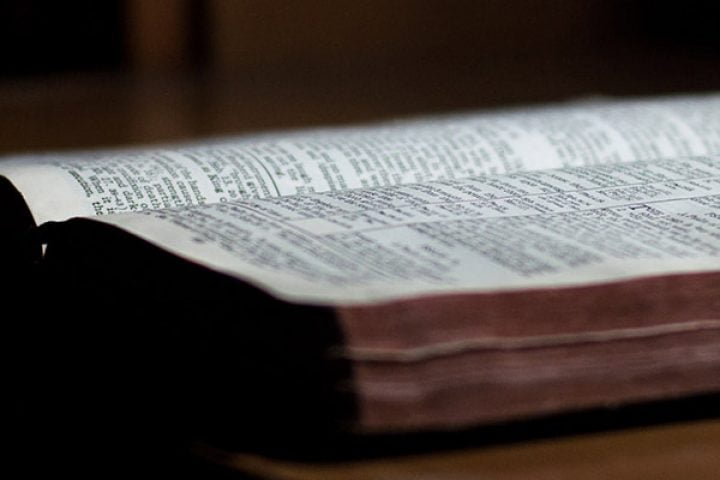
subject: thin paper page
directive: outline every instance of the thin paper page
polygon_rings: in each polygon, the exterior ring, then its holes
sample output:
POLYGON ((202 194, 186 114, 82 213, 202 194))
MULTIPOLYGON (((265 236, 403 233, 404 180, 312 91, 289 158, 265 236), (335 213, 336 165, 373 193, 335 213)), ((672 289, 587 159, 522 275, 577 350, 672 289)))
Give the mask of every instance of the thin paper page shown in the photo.
POLYGON ((173 149, 97 152, 74 158, 68 155, 0 161, 0 174, 9 177, 22 192, 38 222, 67 219, 74 216, 99 215, 310 193, 406 184, 588 164, 601 164, 720 153, 720 95, 655 100, 580 104, 425 119, 383 124, 367 127, 331 129, 257 136, 200 145, 187 145, 173 149))
POLYGON ((101 218, 187 258, 254 283, 285 299, 325 304, 375 302, 427 294, 563 286, 609 281, 648 275, 720 269, 720 157, 684 159, 569 168, 421 184, 230 203, 101 218))

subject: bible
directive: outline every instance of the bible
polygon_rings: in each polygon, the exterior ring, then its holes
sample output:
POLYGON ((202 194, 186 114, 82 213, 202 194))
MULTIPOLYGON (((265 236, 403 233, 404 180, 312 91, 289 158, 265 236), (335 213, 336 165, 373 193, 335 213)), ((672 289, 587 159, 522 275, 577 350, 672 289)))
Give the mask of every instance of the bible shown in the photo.
POLYGON ((403 120, 372 125, 271 133, 161 147, 9 156, 0 161, 6 263, 41 279, 27 287, 52 292, 53 301, 37 308, 73 313, 48 331, 73 340, 76 348, 55 347, 52 362, 66 362, 62 372, 74 372, 115 354, 117 379, 134 360, 145 376, 144 389, 162 391, 174 378, 175 398, 203 398, 196 423, 219 438, 296 436, 341 431, 352 435, 458 430, 509 421, 717 392, 720 388, 720 118, 720 95, 592 101, 403 120))

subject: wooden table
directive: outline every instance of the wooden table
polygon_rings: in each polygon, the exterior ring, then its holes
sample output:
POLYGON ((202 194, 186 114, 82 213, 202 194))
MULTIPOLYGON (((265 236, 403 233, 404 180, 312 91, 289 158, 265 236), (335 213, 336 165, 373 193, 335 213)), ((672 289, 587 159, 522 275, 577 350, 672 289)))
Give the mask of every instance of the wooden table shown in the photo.
POLYGON ((281 480, 362 480, 366 479, 389 480, 462 480, 466 479, 501 480, 620 479, 624 480, 667 479, 715 479, 720 475, 720 420, 705 420, 695 422, 618 431, 607 433, 580 435, 556 439, 547 439, 510 445, 470 448, 447 452, 330 464, 287 462, 257 456, 240 454, 225 456, 206 452, 208 457, 231 468, 265 478, 281 480))

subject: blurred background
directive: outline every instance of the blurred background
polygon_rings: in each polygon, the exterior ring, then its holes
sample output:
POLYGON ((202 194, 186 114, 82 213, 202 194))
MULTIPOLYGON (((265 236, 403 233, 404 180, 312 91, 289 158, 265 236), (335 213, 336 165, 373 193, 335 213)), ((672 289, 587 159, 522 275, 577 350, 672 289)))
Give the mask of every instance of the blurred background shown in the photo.
POLYGON ((537 103, 591 95, 633 96, 720 90, 720 29, 716 28, 720 2, 693 0, 152 0, 2 0, 0 16, 0 152, 25 151, 159 142, 268 129, 358 122, 397 116, 537 103))

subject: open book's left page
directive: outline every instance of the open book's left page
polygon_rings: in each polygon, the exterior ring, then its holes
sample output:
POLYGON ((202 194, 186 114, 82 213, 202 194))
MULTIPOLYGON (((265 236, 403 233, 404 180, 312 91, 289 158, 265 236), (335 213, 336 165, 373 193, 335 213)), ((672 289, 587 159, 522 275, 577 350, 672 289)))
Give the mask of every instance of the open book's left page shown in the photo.
POLYGON ((400 186, 278 198, 106 216, 100 218, 189 259, 259 285, 286 300, 333 305, 373 303, 427 295, 492 292, 507 290, 568 287, 649 276, 720 270, 720 157, 696 157, 692 158, 556 169, 400 186))
POLYGON ((330 129, 251 136, 169 148, 106 151, 10 157, 0 161, 0 174, 10 179, 24 197, 37 223, 74 217, 101 215, 319 192, 388 186, 571 166, 669 158, 720 152, 720 95, 635 101, 582 103, 420 119, 362 127, 330 129))

